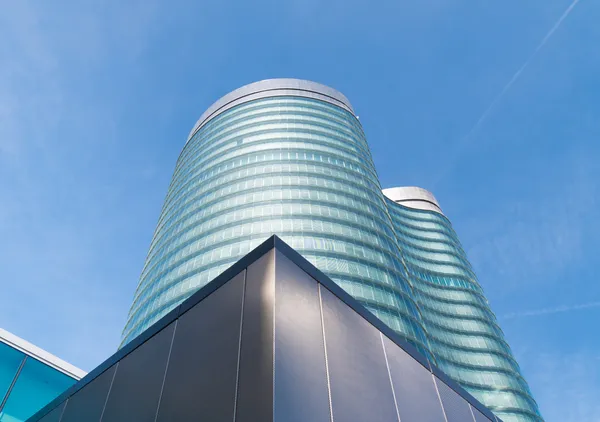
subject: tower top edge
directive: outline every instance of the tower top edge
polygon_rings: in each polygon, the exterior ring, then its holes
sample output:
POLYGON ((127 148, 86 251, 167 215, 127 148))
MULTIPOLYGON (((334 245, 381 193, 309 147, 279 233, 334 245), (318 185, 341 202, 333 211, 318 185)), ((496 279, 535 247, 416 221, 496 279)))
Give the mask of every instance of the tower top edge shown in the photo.
POLYGON ((216 101, 201 115, 188 136, 188 141, 207 122, 221 113, 235 106, 255 99, 287 95, 312 98, 318 99, 338 106, 348 111, 353 114, 355 114, 350 101, 341 92, 322 84, 315 82, 306 80, 289 78, 279 78, 275 79, 267 79, 248 84, 234 90, 225 95, 216 101))
POLYGON ((414 186, 410 186, 406 187, 394 187, 381 190, 387 198, 394 202, 410 208, 433 211, 437 212, 444 215, 438 202, 434 195, 429 190, 414 186))

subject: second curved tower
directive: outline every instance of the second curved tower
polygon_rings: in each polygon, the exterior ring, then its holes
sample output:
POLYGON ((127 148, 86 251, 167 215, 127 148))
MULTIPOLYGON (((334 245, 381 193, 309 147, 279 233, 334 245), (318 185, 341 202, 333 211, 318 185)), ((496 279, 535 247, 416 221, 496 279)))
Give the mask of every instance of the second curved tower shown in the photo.
POLYGON ((542 421, 537 405, 497 322, 451 223, 444 215, 435 197, 428 191, 416 187, 387 188, 384 192, 409 279, 427 332, 432 354, 436 357, 437 366, 507 422, 542 421))

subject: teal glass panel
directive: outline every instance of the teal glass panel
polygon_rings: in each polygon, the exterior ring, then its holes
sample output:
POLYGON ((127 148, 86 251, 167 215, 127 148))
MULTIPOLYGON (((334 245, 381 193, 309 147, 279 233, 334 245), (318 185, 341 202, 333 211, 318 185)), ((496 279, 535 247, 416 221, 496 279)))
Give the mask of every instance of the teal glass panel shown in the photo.
POLYGON ((4 343, 0 342, 0 403, 2 402, 17 372, 19 366, 24 358, 24 354, 4 343))
POLYGON ((36 412, 67 389, 77 381, 60 372, 32 358, 28 357, 10 394, 3 410, 0 414, 0 422, 18 422, 25 421, 36 412))

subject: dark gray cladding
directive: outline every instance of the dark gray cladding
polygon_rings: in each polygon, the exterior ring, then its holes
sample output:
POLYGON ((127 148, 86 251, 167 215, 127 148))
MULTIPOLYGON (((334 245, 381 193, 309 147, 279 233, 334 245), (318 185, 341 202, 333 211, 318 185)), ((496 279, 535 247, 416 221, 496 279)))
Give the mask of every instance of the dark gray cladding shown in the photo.
POLYGON ((190 421, 195 420, 253 422, 473 422, 498 421, 485 407, 451 381, 357 302, 277 237, 272 237, 233 266, 35 415, 29 420, 48 422, 190 421))

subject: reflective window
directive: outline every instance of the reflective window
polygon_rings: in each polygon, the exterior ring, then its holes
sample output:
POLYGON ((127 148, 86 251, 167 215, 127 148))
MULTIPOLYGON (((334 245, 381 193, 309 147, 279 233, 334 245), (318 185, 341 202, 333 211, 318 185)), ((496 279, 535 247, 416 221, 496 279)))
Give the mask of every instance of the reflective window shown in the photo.
POLYGON ((0 341, 0 403, 1 403, 13 380, 17 372, 19 366, 24 358, 24 354, 0 341))
POLYGON ((60 372, 32 358, 28 357, 10 394, 0 417, 0 422, 11 422, 24 421, 27 419, 63 392, 77 381, 60 372))

